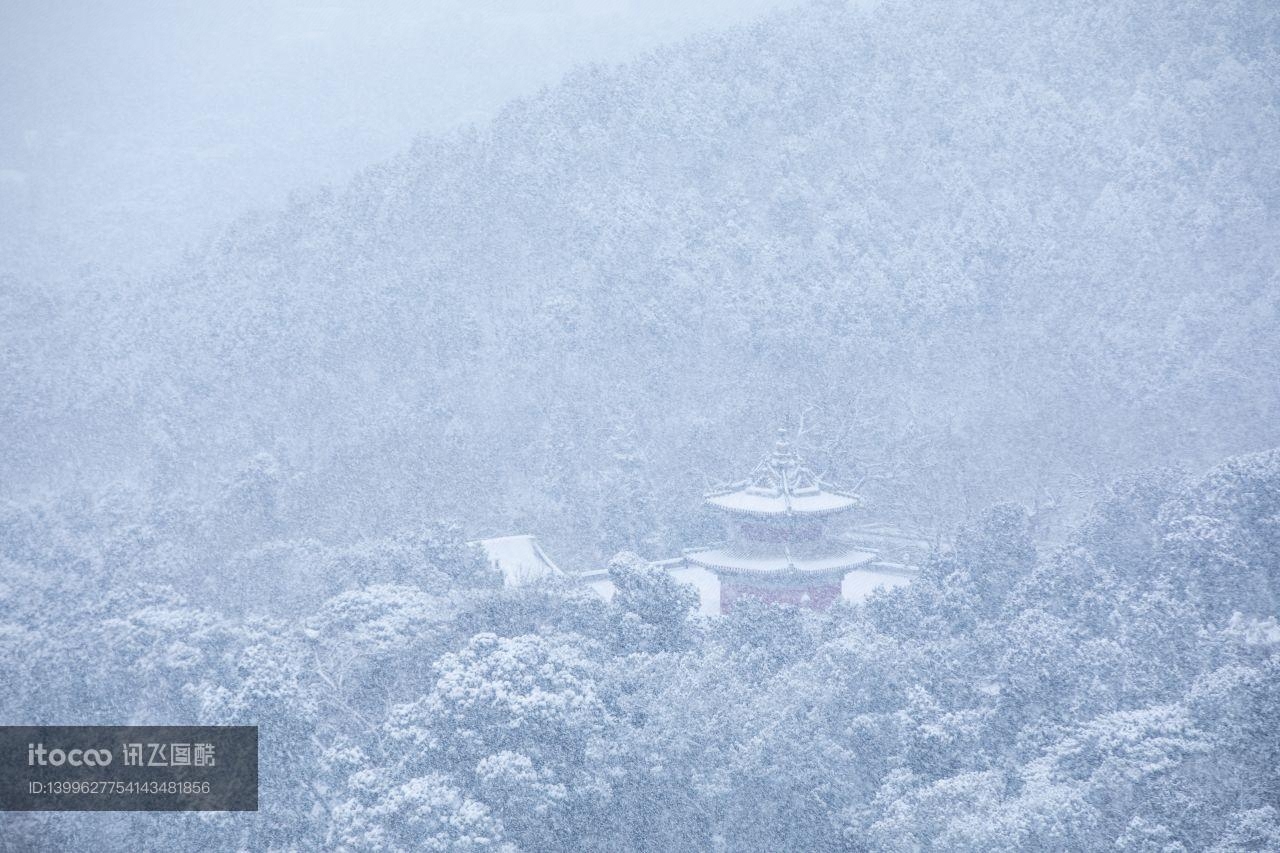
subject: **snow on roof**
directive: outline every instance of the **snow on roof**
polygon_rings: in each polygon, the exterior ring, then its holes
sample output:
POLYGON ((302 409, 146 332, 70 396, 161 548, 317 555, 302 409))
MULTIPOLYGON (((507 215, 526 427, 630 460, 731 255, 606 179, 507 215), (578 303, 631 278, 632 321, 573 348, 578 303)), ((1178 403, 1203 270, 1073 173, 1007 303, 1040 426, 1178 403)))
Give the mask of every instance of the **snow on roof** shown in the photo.
POLYGON ((502 572, 505 587, 515 587, 550 576, 561 576, 565 574, 544 552, 533 535, 523 534, 477 540, 470 543, 482 548, 491 567, 502 572))
MULTIPOLYGON (((702 615, 715 616, 720 615, 720 580, 712 571, 686 561, 685 557, 653 564, 665 568, 674 580, 692 586, 699 595, 699 611, 702 615)), ((909 582, 914 574, 900 571, 882 571, 880 564, 870 564, 853 570, 844 576, 842 587, 842 596, 846 601, 857 602, 864 600, 878 589, 895 587, 909 582)), ((586 585, 606 601, 611 601, 615 591, 612 581, 604 573, 592 573, 590 580, 584 581, 586 585)))
POLYGON ((699 596, 699 612, 704 615, 718 615, 720 611, 720 582, 718 577, 712 572, 700 566, 689 565, 682 568, 674 568, 668 570, 674 580, 694 587, 699 596))
POLYGON ((767 574, 791 571, 814 574, 834 573, 855 568, 874 561, 878 556, 873 552, 850 549, 835 553, 816 556, 792 556, 785 554, 752 554, 729 548, 714 548, 686 553, 686 558, 689 563, 712 569, 719 569, 752 574, 767 574))
POLYGON ((746 480, 709 493, 706 497, 708 505, 732 512, 763 515, 792 514, 823 514, 844 511, 860 505, 860 500, 854 495, 843 493, 823 483, 813 471, 801 464, 786 436, 786 431, 781 429, 773 453, 754 469, 746 480))
MULTIPOLYGON (((662 561, 652 564, 665 569, 673 580, 693 587, 698 594, 699 600, 699 612, 703 615, 714 616, 720 614, 720 581, 714 573, 702 567, 694 565, 686 565, 684 559, 662 561)), ((613 582, 606 573, 593 573, 583 582, 605 601, 611 601, 616 591, 613 582)))
POLYGON ((878 589, 890 589, 910 583, 915 573, 898 571, 886 571, 883 564, 874 564, 866 568, 853 571, 845 576, 842 585, 842 595, 844 599, 854 602, 863 601, 878 589))
POLYGON ((842 511, 858 506, 858 499, 837 492, 818 490, 805 494, 765 493, 750 488, 723 494, 713 494, 707 498, 707 504, 726 510, 754 514, 768 514, 803 513, 818 514, 842 511))

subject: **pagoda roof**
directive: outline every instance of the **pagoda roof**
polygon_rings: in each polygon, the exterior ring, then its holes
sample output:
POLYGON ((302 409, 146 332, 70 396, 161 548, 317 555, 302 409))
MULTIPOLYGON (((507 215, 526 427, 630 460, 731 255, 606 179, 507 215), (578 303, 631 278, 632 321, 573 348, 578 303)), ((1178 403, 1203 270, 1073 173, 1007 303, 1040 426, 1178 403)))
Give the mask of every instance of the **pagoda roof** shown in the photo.
POLYGON ((684 555, 688 563, 721 572, 755 575, 775 575, 791 573, 811 575, 826 575, 841 574, 872 562, 878 558, 875 552, 850 548, 814 556, 803 556, 786 551, 779 553, 754 553, 729 547, 692 551, 684 555))
POLYGON ((857 496, 839 490, 822 482, 814 472, 799 461, 784 430, 779 430, 779 437, 772 454, 756 466, 747 479, 709 492, 706 496, 706 504, 728 512, 764 516, 803 514, 820 515, 845 511, 859 506, 861 502, 857 496))

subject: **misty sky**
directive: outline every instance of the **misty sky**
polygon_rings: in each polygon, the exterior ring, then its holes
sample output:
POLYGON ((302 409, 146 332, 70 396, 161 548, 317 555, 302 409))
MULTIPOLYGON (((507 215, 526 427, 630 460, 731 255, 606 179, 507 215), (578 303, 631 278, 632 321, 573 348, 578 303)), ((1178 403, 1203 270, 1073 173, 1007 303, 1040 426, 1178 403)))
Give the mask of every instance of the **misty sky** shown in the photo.
POLYGON ((698 31, 745 21, 796 0, 715 0, 694 4, 671 0, 334 0, 327 3, 244 0, 211 3, 150 0, 105 4, 71 0, 21 0, 0 5, 0 218, 32 270, 69 260, 136 270, 150 265, 206 231, 251 208, 279 205, 291 190, 344 181, 359 169, 404 149, 416 135, 486 118, 505 101, 553 82, 576 63, 625 60, 643 49, 698 31))

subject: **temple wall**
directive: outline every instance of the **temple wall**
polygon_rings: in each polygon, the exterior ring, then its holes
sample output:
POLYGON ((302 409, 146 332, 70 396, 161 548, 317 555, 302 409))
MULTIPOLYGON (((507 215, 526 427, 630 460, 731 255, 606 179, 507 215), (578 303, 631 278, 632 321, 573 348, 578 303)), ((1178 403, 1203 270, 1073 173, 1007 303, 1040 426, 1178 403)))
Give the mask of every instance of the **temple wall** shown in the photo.
POLYGON ((824 611, 842 596, 842 586, 840 580, 835 580, 790 586, 770 584, 757 584, 722 577, 720 584, 720 614, 728 614, 742 597, 752 597, 766 602, 796 605, 824 611))

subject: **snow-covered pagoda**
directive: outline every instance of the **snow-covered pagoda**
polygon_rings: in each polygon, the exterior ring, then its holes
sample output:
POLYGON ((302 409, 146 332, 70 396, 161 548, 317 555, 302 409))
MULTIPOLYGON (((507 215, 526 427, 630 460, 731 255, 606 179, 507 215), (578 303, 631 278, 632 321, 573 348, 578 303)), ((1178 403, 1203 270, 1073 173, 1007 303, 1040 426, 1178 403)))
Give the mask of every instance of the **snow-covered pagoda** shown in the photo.
POLYGON ((706 504, 726 520, 728 542, 718 547, 686 552, 685 562, 708 569, 719 578, 721 613, 729 613, 740 598, 750 596, 773 602, 825 609, 841 597, 844 575, 877 559, 876 554, 827 535, 830 522, 843 518, 861 504, 857 496, 836 489, 824 483, 798 459, 784 429, 780 431, 773 453, 758 465, 746 479, 706 494, 706 504))

